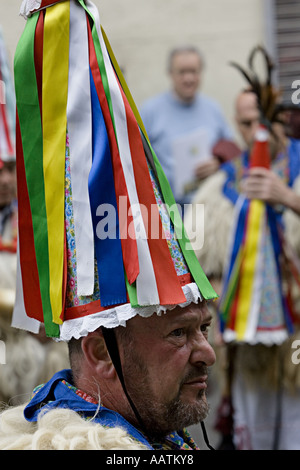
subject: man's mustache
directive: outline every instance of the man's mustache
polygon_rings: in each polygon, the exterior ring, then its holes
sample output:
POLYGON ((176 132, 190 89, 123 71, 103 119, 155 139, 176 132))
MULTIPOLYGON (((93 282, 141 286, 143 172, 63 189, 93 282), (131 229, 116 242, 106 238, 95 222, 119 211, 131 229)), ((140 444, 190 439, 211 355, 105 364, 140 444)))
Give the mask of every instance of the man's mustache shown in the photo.
POLYGON ((187 373, 184 377, 181 382, 181 386, 185 383, 190 382, 196 379, 209 375, 209 369, 206 365, 202 365, 198 367, 195 367, 187 373))

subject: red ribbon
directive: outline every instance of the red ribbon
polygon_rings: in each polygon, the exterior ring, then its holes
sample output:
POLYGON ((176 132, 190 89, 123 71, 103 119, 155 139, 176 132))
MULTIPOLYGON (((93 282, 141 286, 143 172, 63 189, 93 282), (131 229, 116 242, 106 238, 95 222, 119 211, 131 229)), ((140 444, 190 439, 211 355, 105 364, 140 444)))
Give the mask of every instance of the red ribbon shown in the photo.
POLYGON ((126 97, 121 86, 119 85, 125 107, 130 148, 137 191, 140 204, 147 208, 147 216, 148 220, 144 220, 145 227, 148 227, 148 243, 151 256, 161 305, 176 304, 184 303, 186 299, 180 285, 165 236, 154 193, 144 150, 138 125, 133 112, 126 97), (156 238, 152 238, 151 233, 152 225, 158 222, 159 226, 155 232, 160 235, 156 238))
POLYGON ((26 179, 23 151, 18 114, 16 120, 16 146, 18 158, 16 159, 17 177, 17 186, 19 213, 18 221, 19 233, 20 262, 22 277, 24 303, 27 316, 43 322, 43 310, 40 290, 39 277, 34 246, 34 238, 31 211, 26 179))

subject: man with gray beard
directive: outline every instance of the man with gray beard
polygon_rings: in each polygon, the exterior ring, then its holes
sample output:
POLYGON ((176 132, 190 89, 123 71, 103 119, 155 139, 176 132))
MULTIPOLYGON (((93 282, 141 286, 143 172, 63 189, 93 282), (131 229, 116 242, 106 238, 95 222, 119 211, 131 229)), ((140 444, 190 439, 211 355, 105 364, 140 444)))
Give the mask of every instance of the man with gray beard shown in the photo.
POLYGON ((73 364, 73 378, 75 385, 97 399, 99 389, 101 405, 117 412, 136 427, 154 448, 160 448, 173 439, 168 435, 188 436, 182 429, 205 419, 209 409, 206 396, 208 369, 215 361, 215 354, 207 339, 211 316, 204 302, 183 308, 178 307, 160 316, 155 314, 148 318, 137 316, 127 322, 126 328, 120 326, 115 330, 126 388, 138 412, 140 423, 137 419, 125 395, 107 350, 101 329, 80 340, 72 340, 69 344, 71 365, 73 364))

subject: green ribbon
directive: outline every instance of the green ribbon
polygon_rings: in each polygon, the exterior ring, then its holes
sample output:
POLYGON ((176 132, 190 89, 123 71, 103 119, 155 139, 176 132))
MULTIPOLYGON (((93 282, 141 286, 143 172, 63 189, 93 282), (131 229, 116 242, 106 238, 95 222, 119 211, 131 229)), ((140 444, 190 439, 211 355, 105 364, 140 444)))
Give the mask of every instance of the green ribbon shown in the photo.
POLYGON ((25 28, 16 48, 14 63, 15 89, 18 114, 22 139, 26 177, 32 217, 34 241, 39 277, 45 328, 47 336, 59 337, 59 326, 53 323, 49 292, 49 263, 47 217, 45 201, 43 165, 43 150, 42 127, 35 70, 34 50, 35 33, 39 12, 27 19, 25 28))

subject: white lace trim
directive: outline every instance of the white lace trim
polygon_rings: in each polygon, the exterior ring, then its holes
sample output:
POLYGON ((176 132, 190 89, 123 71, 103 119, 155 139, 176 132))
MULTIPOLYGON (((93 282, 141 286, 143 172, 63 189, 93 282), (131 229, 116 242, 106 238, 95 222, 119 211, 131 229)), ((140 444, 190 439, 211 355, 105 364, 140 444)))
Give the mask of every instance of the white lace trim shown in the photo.
MULTIPOLYGON (((155 313, 159 315, 175 308, 175 305, 169 306, 164 306, 158 305, 134 308, 128 303, 108 310, 93 314, 80 318, 65 321, 60 327, 60 341, 68 341, 72 338, 78 339, 97 329, 102 326, 109 328, 115 328, 119 326, 126 326, 126 321, 137 315, 144 317, 148 317, 155 313)), ((202 297, 196 284, 192 283, 183 286, 183 291, 187 301, 179 305, 183 308, 193 302, 196 303, 203 298, 202 297)))
MULTIPOLYGON (((22 4, 21 5, 19 14, 25 18, 26 19, 30 17, 32 13, 46 7, 41 8, 42 0, 23 0, 22 4)), ((49 7, 55 4, 55 2, 48 4, 47 7, 49 7)))
POLYGON ((20 15, 27 19, 29 17, 30 17, 32 12, 39 9, 41 5, 42 0, 23 0, 23 1, 20 8, 20 15))
POLYGON ((279 345, 283 343, 289 336, 286 330, 287 329, 283 329, 274 331, 268 331, 262 332, 264 331, 257 332, 253 338, 246 340, 242 341, 238 341, 236 337, 236 332, 232 330, 228 329, 224 331, 223 338, 225 342, 229 343, 234 341, 241 342, 253 345, 258 344, 263 344, 269 346, 274 345, 279 345))

